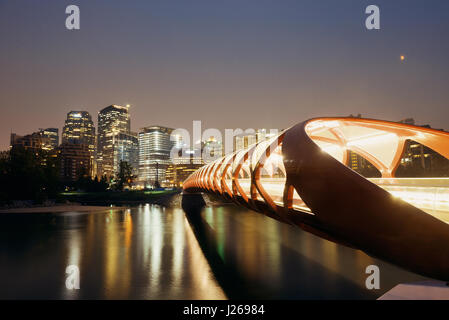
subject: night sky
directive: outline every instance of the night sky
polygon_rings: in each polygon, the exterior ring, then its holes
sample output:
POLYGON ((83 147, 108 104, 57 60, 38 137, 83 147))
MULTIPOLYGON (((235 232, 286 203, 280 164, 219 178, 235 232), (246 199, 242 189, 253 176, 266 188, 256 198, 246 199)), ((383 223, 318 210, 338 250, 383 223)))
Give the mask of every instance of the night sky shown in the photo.
POLYGON ((192 129, 192 120, 203 120, 203 128, 284 128, 312 117, 323 116, 343 116, 360 113, 365 117, 396 121, 408 117, 414 117, 417 122, 449 130, 449 1, 423 0, 368 1, 346 0, 272 0, 187 0, 178 1, 94 0, 79 1, 51 0, 0 0, 0 150, 8 148, 10 132, 25 134, 47 127, 62 127, 67 112, 74 110, 89 110, 96 123, 97 111, 111 104, 131 104, 131 124, 134 131, 144 126, 157 124, 177 128, 192 129), (374 3, 381 8, 381 31, 368 31, 365 27, 365 7, 374 3), (81 13, 81 28, 78 32, 65 29, 65 7, 70 4, 79 5, 81 13), (406 55, 401 63, 400 55, 406 55))

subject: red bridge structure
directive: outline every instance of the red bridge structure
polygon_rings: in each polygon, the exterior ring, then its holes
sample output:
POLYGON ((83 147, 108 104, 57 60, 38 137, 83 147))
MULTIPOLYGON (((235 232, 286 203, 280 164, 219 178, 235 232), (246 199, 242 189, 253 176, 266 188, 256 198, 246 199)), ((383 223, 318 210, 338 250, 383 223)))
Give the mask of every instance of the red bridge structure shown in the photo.
POLYGON ((449 178, 396 178, 395 174, 404 152, 407 140, 412 140, 430 148, 449 160, 449 133, 433 129, 386 121, 355 118, 316 118, 298 124, 269 139, 220 158, 196 171, 183 184, 184 193, 204 192, 219 195, 236 203, 286 223, 296 225, 309 232, 332 241, 355 248, 409 270, 432 278, 449 281, 449 178), (366 178, 348 167, 350 150, 370 162, 380 173, 380 178, 366 178))

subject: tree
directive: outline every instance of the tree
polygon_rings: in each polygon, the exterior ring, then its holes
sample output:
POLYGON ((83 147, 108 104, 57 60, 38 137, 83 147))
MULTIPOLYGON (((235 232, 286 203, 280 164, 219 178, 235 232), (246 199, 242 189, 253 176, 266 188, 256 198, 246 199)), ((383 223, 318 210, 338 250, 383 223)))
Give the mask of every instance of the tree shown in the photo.
POLYGON ((127 161, 120 161, 119 170, 119 171, 116 175, 116 186, 117 190, 123 191, 124 187, 126 186, 130 186, 133 182, 135 177, 133 176, 132 172, 132 168, 127 161))
POLYGON ((55 197, 60 188, 59 177, 59 162, 55 153, 39 150, 32 150, 21 147, 15 147, 10 150, 8 155, 2 157, 0 164, 0 193, 2 198, 7 201, 14 200, 34 200, 41 201, 51 197, 55 197))
POLYGON ((100 180, 99 185, 100 192, 101 191, 106 191, 110 185, 110 184, 106 175, 103 175, 100 180))
POLYGON ((75 183, 75 187, 79 190, 85 191, 88 192, 105 192, 109 186, 109 184, 106 176, 103 176, 100 181, 96 175, 93 179, 90 175, 89 175, 85 169, 82 169, 76 182, 75 183))

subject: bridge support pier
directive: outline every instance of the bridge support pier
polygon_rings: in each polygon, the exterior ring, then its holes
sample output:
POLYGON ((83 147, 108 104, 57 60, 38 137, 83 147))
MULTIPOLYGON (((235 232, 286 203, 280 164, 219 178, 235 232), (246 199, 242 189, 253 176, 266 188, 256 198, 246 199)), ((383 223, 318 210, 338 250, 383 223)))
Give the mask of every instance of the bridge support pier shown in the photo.
POLYGON ((193 193, 183 192, 182 197, 182 207, 186 214, 190 217, 199 217, 202 209, 204 208, 206 204, 201 193, 193 193))

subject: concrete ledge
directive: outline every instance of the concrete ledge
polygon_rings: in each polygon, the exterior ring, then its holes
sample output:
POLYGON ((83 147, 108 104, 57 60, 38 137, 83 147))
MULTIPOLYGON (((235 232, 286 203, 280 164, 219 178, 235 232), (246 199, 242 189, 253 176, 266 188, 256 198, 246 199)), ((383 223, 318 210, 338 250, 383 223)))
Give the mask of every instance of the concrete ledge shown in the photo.
POLYGON ((380 300, 449 300, 449 286, 445 282, 439 281, 425 281, 421 282, 402 284, 398 285, 377 299, 380 300))

